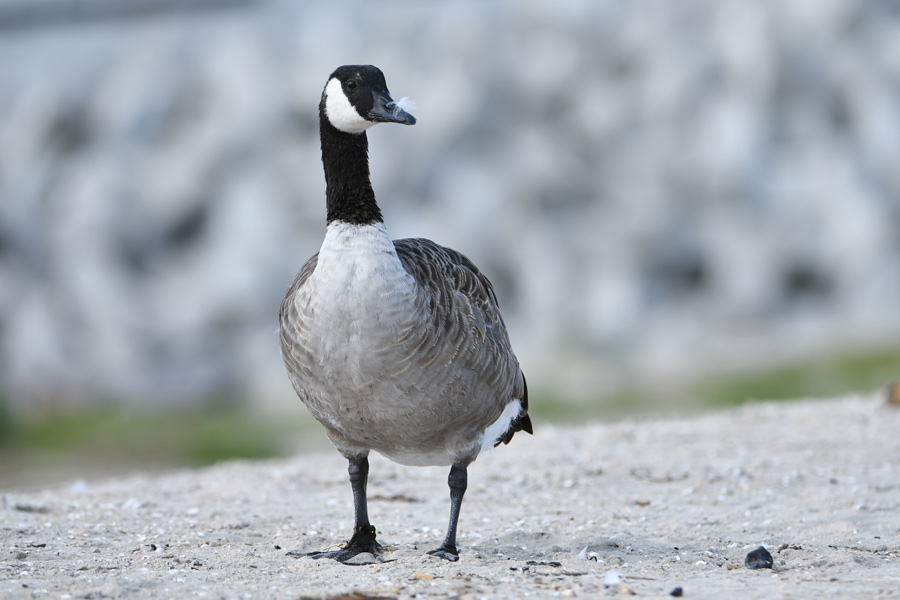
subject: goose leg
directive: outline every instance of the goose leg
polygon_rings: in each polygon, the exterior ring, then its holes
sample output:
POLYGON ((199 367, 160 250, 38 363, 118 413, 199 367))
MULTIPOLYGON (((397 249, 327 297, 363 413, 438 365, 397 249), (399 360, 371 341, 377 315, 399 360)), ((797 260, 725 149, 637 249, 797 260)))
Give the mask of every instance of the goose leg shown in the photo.
POLYGON ((329 558, 346 563, 361 553, 368 553, 380 560, 380 545, 376 540, 376 529, 369 522, 367 508, 366 487, 369 468, 367 456, 349 459, 348 471, 354 500, 355 527, 352 537, 342 549, 328 552, 315 552, 308 555, 315 559, 329 558))
POLYGON ((440 547, 427 553, 451 561, 455 561, 459 559, 456 543, 456 533, 462 500, 467 487, 467 469, 465 465, 453 465, 448 476, 448 483, 450 490, 451 503, 450 510, 450 517, 447 532, 444 540, 440 547))

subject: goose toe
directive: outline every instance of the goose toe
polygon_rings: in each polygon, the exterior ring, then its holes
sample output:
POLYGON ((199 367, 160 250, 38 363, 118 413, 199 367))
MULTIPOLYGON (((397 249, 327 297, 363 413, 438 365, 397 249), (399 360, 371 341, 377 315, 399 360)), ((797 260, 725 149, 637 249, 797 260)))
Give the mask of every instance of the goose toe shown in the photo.
POLYGON ((315 559, 329 558, 348 565, 358 565, 389 562, 382 557, 382 546, 375 540, 375 528, 370 525, 358 527, 352 537, 343 548, 332 551, 323 551, 307 553, 306 556, 315 559))
POLYGON ((443 546, 427 552, 427 554, 434 556, 453 562, 459 561, 459 556, 458 549, 454 546, 441 545, 443 546))

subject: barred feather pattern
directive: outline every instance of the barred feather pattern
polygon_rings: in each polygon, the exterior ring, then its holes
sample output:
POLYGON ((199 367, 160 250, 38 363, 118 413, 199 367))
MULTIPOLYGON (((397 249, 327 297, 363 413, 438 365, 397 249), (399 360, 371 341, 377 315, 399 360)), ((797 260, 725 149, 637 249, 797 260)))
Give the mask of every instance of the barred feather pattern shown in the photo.
POLYGON ((483 446, 509 442, 516 430, 531 432, 525 379, 511 346, 491 283, 464 255, 425 239, 405 239, 392 242, 381 224, 361 226, 341 224, 332 231, 331 224, 321 251, 303 266, 288 289, 280 309, 281 353, 295 391, 323 426, 334 445, 348 458, 365 455, 372 449, 401 464, 420 465, 470 464, 483 446), (484 440, 485 430, 500 418, 508 404, 518 401, 522 406, 496 440, 484 440))

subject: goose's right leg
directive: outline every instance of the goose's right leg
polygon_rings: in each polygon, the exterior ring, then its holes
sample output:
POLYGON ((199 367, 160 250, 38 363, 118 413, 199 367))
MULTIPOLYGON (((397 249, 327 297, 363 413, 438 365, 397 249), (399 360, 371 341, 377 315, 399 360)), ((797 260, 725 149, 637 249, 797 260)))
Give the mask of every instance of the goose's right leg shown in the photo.
MULTIPOLYGON (((353 535, 342 549, 328 552, 313 552, 308 555, 315 559, 329 558, 345 563, 359 555, 365 553, 371 554, 376 560, 380 561, 380 550, 381 546, 376 540, 376 529, 369 522, 367 507, 366 487, 369 468, 367 456, 363 456, 349 459, 348 471, 354 500, 355 527, 353 535)), ((361 561, 357 564, 365 564, 372 561, 361 561)))

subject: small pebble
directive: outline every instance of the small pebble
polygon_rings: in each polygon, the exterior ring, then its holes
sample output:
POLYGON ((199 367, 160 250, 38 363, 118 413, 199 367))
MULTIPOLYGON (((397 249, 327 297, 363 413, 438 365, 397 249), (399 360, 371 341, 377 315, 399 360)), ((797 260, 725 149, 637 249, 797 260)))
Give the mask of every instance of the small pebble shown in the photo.
POLYGON ((900 379, 891 383, 888 388, 887 395, 887 400, 889 404, 896 405, 900 406, 900 379))
POLYGON ((87 494, 90 490, 90 486, 82 479, 77 480, 69 486, 68 491, 71 494, 87 494))
POLYGON ((680 587, 676 587, 668 594, 671 596, 675 597, 679 597, 683 596, 683 591, 682 587, 678 586, 680 587))
POLYGON ((611 586, 618 585, 621 580, 621 575, 616 571, 608 571, 605 576, 603 583, 607 586, 611 586))
POLYGON ((526 565, 533 566, 544 566, 558 568, 562 566, 561 562, 555 561, 536 561, 530 560, 526 562, 526 565))
POLYGON ((15 510, 23 512, 32 513, 46 514, 51 512, 50 508, 46 506, 41 504, 23 503, 17 503, 13 506, 15 510))
POLYGON ((748 553, 745 559, 745 566, 749 569, 753 569, 753 570, 766 568, 771 569, 774 563, 772 555, 762 546, 748 553))

